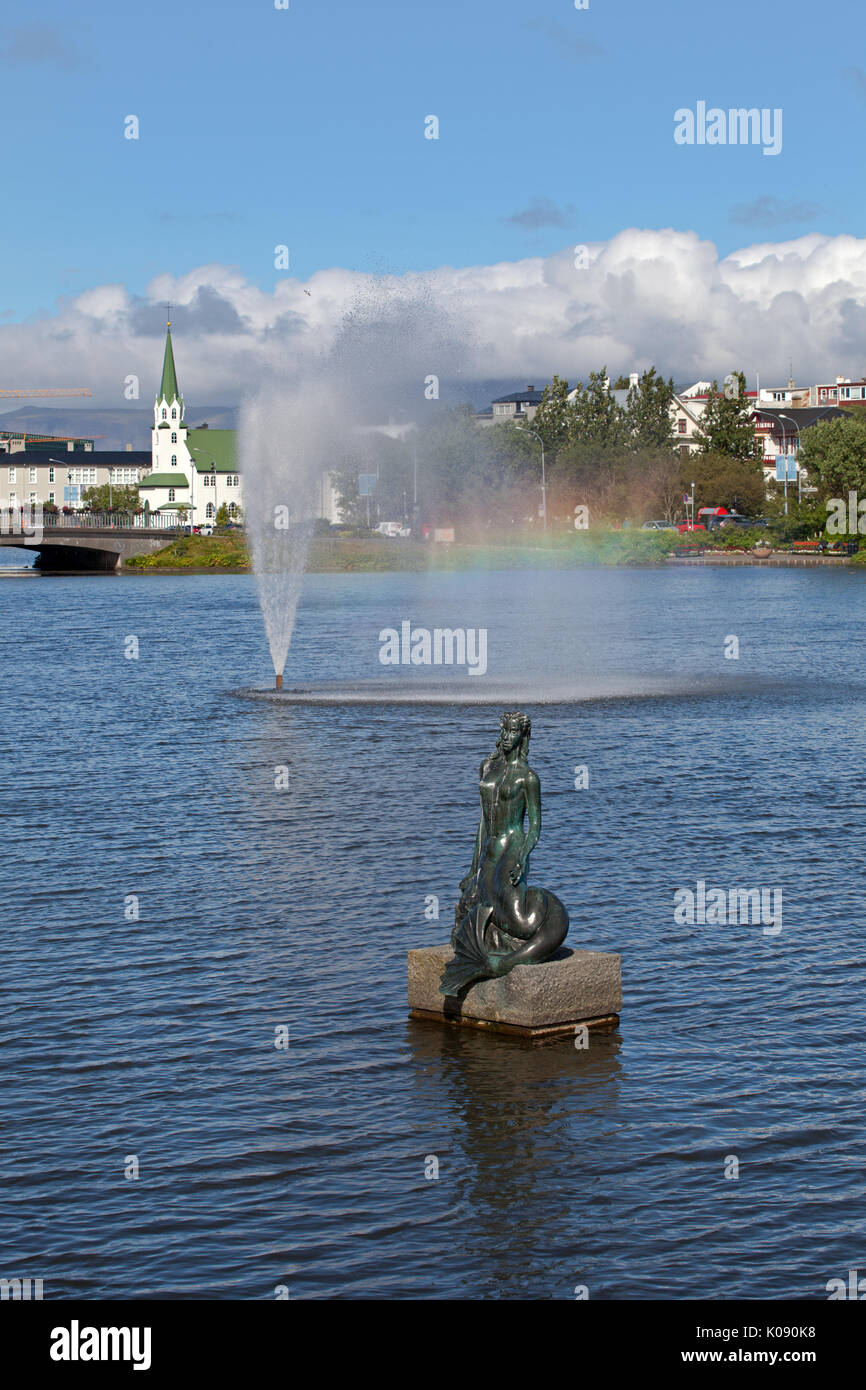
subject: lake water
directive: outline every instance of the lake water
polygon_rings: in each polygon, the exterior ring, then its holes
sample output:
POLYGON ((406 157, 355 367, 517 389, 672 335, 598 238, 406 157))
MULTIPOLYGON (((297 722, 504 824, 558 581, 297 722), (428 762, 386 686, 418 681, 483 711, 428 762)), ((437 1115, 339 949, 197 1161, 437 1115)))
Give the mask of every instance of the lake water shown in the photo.
POLYGON ((692 569, 307 578, 286 683, 392 681, 395 694, 416 672, 379 664, 379 629, 401 624, 487 628, 491 705, 294 705, 243 698, 241 688, 273 684, 253 580, 245 576, 3 578, 0 584, 3 665, 2 776, 1 1276, 43 1278, 46 1297, 272 1299, 280 1285, 299 1298, 568 1298, 583 1284, 592 1298, 826 1298, 825 1283, 866 1260, 864 801, 866 749, 866 576, 842 570, 692 569), (406 1020, 406 949, 448 939, 456 884, 469 867, 477 815, 477 763, 493 746, 510 675, 525 694, 570 682, 581 699, 571 704, 528 703, 546 821, 530 875, 571 909, 570 945, 623 953, 621 1028, 580 1051, 567 1039, 540 1045, 406 1020), (782 890, 783 929, 675 923, 674 892, 703 880, 710 886, 782 890), (440 900, 440 921, 424 920, 429 895, 440 900), (586 765, 590 786, 575 790, 575 767, 586 765), (280 1028, 290 1028, 289 1051, 274 1046, 280 1028))

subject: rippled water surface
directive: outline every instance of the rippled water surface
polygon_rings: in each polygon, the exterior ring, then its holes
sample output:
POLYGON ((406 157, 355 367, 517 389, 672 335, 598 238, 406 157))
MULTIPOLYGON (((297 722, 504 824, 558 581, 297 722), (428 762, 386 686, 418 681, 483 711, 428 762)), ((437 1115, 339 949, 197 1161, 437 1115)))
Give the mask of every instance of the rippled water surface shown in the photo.
POLYGON ((251 577, 3 578, 0 589, 3 677, 2 761, 1 1276, 44 1278, 46 1296, 270 1299, 281 1284, 295 1297, 568 1298, 583 1283, 593 1298, 823 1298, 827 1281, 866 1261, 864 791, 866 740, 865 576, 841 570, 688 570, 308 577, 286 675, 287 687, 385 685, 365 703, 247 699, 240 691, 273 684, 251 577), (572 913, 569 944, 623 953, 624 1003, 619 1031, 578 1052, 568 1040, 536 1045, 406 1020, 406 949, 447 939, 457 880, 468 870, 477 816, 477 764, 494 743, 502 701, 511 688, 534 717, 531 761, 541 777, 545 822, 531 877, 560 894, 572 913), (379 631, 407 619, 416 625, 487 628, 488 675, 442 670, 440 679, 489 687, 491 705, 405 700, 432 672, 379 664, 379 631), (672 895, 701 878, 710 886, 781 889, 784 929, 770 937, 757 925, 677 925, 672 895), (565 683, 577 702, 541 703, 565 683), (440 921, 424 920, 428 895, 440 898, 440 921), (590 787, 574 789, 576 766, 589 768, 590 787), (274 1047, 281 1026, 291 1029, 288 1052, 274 1047), (726 1157, 739 1158, 739 1178, 725 1179, 726 1157), (739 638, 739 660, 723 656, 728 637, 739 638), (438 1158, 439 1179, 425 1179, 426 1158, 438 1158))

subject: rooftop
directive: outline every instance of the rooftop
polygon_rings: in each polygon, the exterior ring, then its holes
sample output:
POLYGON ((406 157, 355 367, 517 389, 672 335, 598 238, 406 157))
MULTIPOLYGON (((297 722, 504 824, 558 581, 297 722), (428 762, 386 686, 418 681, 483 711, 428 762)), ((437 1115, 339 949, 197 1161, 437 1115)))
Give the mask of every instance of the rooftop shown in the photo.
POLYGON ((198 473, 210 472, 225 473, 238 471, 236 444, 236 431, 227 429, 213 429, 200 427, 189 430, 186 441, 188 449, 198 473))
POLYGON ((182 473, 158 473, 150 474, 142 480, 140 486, 145 488, 154 487, 171 487, 187 489, 189 485, 186 476, 182 473))
POLYGON ((543 397, 543 391, 537 391, 534 385, 530 385, 522 390, 495 399, 492 404, 519 403, 524 403, 534 405, 540 404, 543 397))

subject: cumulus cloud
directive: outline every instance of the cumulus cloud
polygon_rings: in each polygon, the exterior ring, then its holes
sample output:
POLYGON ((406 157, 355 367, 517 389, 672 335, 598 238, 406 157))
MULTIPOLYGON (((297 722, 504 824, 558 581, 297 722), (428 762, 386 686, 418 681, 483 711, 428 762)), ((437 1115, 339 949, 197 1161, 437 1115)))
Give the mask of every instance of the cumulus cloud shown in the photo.
MULTIPOLYGON (((543 382, 556 372, 574 381, 604 363, 615 374, 654 366, 679 382, 710 379, 742 366, 751 381, 758 370, 764 382, 787 379, 790 360, 801 383, 861 373, 866 312, 866 239, 813 233, 790 241, 753 243, 721 258, 714 244, 689 231, 628 229, 587 249, 586 265, 571 247, 551 256, 379 278, 339 268, 321 270, 305 282, 286 277, 269 290, 250 283, 237 267, 210 263, 181 276, 159 275, 139 297, 117 284, 98 285, 58 303, 54 312, 19 323, 0 323, 0 349, 21 383, 87 385, 94 391, 94 405, 123 405, 125 378, 139 376, 142 402, 149 402, 158 383, 166 301, 170 301, 179 376, 188 401, 234 401, 273 367, 288 372, 332 348, 349 318, 383 314, 382 304, 425 305, 418 329, 419 346, 405 372, 442 375, 443 394, 449 371, 461 382, 503 380, 543 382), (432 326, 438 321, 465 345, 459 363, 432 326)), ((401 357, 376 358, 376 334, 368 334, 370 375, 393 375, 399 396, 401 357)), ((409 406, 424 386, 406 377, 409 406)), ((387 315, 381 341, 388 339, 387 315)))

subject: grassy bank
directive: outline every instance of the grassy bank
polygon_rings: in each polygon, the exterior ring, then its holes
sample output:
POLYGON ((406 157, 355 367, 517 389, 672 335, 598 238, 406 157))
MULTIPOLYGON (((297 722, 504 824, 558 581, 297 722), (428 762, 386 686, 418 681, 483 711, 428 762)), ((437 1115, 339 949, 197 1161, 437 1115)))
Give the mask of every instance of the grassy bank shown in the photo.
MULTIPOLYGON (((660 562, 674 544, 669 536, 653 532, 600 530, 546 537, 516 536, 512 543, 479 541, 452 545, 382 539, 316 538, 311 541, 306 567, 309 572, 368 572, 481 569, 521 567, 569 567, 577 565, 622 565, 660 562)), ((246 572, 252 568, 244 536, 234 534, 226 536, 184 536, 153 554, 131 558, 125 567, 139 571, 215 571, 246 572)))
MULTIPOLYGON (((749 549, 768 533, 748 532, 737 535, 727 531, 687 535, 631 529, 617 531, 598 528, 579 532, 522 533, 488 540, 480 536, 455 545, 383 539, 336 537, 315 538, 311 541, 306 566, 308 572, 356 573, 368 572, 529 568, 568 568, 584 566, 623 566, 662 563, 667 555, 696 547, 706 550, 749 549)), ((171 571, 246 572, 251 569, 248 548, 241 532, 222 536, 183 536, 154 554, 130 559, 127 569, 148 572, 171 571)))
POLYGON ((236 533, 224 536, 183 536, 155 553, 134 557, 125 562, 125 569, 152 571, 167 570, 220 570, 243 572, 250 569, 249 555, 243 536, 236 533))

